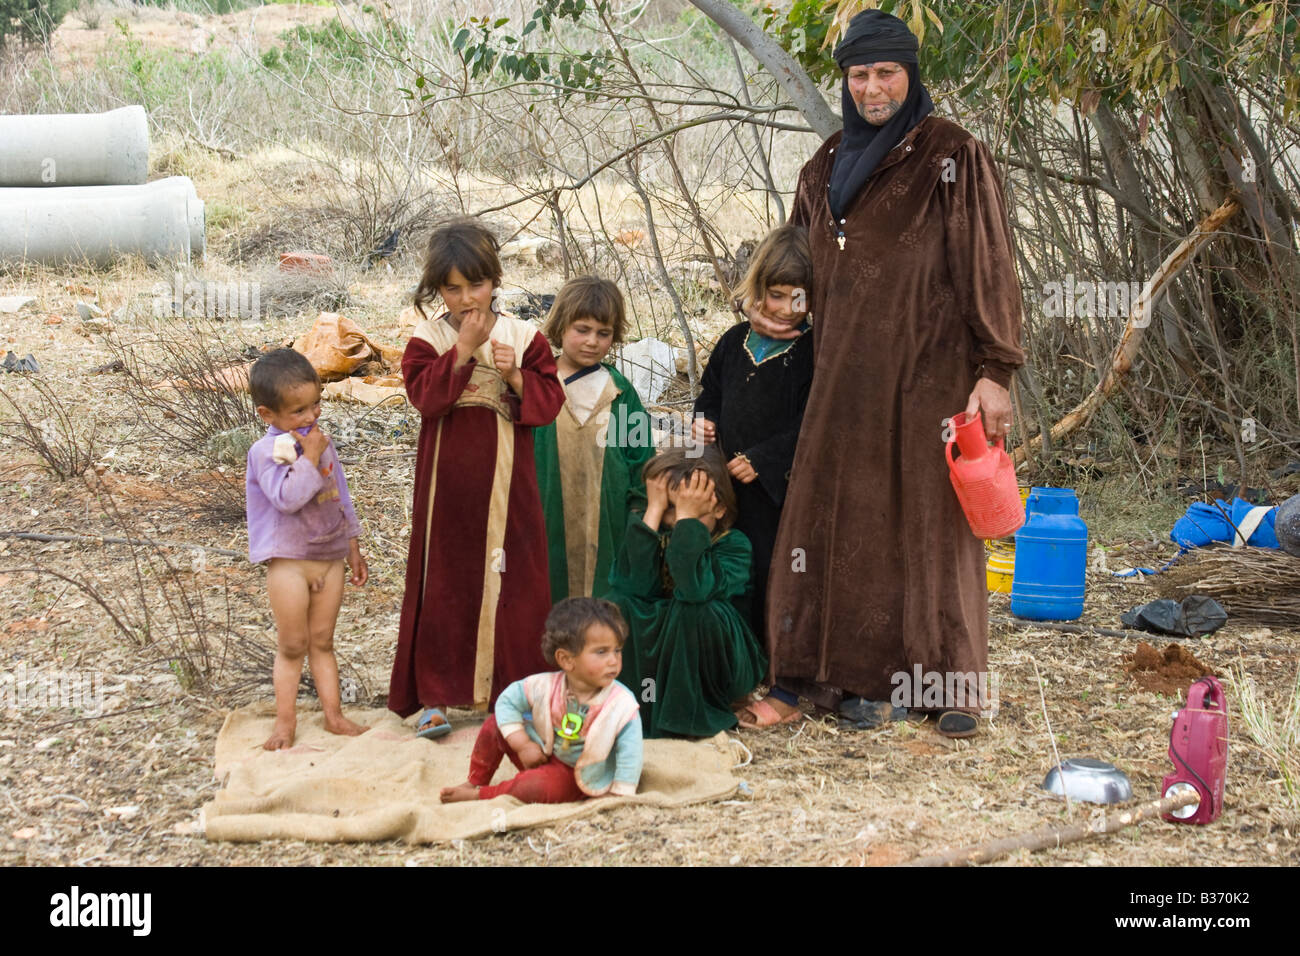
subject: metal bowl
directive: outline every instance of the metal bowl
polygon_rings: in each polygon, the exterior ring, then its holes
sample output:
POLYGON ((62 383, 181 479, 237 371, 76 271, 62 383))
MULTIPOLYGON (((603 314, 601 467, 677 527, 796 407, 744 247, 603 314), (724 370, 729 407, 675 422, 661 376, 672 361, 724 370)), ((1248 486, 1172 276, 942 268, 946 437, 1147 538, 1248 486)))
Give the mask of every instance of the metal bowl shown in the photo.
POLYGON ((1101 804, 1112 804, 1126 802, 1132 798, 1132 786, 1127 776, 1114 765, 1090 758, 1070 758, 1049 771, 1042 785, 1043 789, 1059 795, 1068 795, 1071 800, 1101 804))

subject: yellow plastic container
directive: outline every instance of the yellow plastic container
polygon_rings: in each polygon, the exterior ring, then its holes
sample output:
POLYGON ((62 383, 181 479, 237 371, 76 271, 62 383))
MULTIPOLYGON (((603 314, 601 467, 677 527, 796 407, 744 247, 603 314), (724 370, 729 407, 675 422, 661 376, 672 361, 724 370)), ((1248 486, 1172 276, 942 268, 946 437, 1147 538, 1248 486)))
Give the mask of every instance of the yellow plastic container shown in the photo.
MULTIPOLYGON (((1011 593, 1015 564, 1015 546, 1014 537, 1005 539, 986 541, 986 551, 988 556, 986 567, 987 588, 990 593, 1011 593)), ((1026 502, 1031 489, 1027 487, 1021 487, 1020 494, 1022 505, 1026 502)))
POLYGON ((1013 541, 996 540, 987 542, 986 548, 988 555, 986 570, 988 592, 993 592, 1010 593, 1012 586, 1015 563, 1015 550, 1013 541))

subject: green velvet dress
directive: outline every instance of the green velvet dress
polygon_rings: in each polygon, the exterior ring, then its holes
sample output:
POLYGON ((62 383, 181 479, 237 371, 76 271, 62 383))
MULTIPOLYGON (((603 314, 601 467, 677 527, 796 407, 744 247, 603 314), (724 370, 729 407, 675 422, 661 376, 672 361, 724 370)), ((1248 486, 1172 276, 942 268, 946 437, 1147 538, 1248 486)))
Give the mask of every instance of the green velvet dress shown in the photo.
POLYGON ((704 738, 737 724, 731 704, 753 690, 766 673, 767 660, 749 624, 748 591, 752 550, 746 536, 733 529, 711 537, 703 522, 685 517, 664 535, 648 529, 638 513, 632 515, 610 578, 613 590, 605 596, 619 605, 631 631, 623 650, 623 670, 619 680, 639 698, 644 737, 684 736, 704 738))

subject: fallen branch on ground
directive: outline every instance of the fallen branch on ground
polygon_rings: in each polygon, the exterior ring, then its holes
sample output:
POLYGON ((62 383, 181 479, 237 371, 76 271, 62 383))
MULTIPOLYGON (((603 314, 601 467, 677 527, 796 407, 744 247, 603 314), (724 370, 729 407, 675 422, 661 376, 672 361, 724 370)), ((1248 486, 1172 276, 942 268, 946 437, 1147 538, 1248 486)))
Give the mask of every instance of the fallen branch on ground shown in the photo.
POLYGON ((44 725, 36 728, 36 733, 43 733, 56 728, 73 724, 98 720, 102 720, 167 706, 185 698, 175 698, 171 700, 150 703, 116 711, 72 718, 44 725))
POLYGON ((1022 849, 1032 852, 1076 842, 1098 834, 1108 834, 1200 801, 1197 793, 1183 793, 1175 796, 1143 804, 1131 809, 1120 810, 1091 823, 1081 823, 1063 827, 1047 827, 1024 834, 1002 838, 983 844, 970 846, 908 861, 899 865, 914 867, 930 867, 968 865, 990 862, 1022 849))
POLYGON ((1022 628, 1042 628, 1076 634, 1129 638, 1136 640, 1149 640, 1150 636, 1147 632, 1107 628, 1093 625, 1085 625, 1048 621, 1041 621, 999 616, 990 616, 990 623, 1002 624, 1022 628))
POLYGON ((36 533, 12 531, 0 531, 0 538, 9 537, 25 540, 53 543, 88 543, 142 545, 188 550, 197 549, 224 556, 239 558, 245 557, 245 553, 228 549, 189 543, 174 542, 151 539, 116 537, 88 535, 52 535, 36 533))
MULTIPOLYGON (((1241 207, 1236 199, 1230 196, 1198 225, 1197 229, 1177 246, 1148 281, 1133 306, 1121 339, 1101 380, 1089 395, 1050 429, 1051 440, 1055 445, 1062 438, 1088 422, 1116 389, 1133 364, 1156 302, 1168 284, 1178 275, 1205 243, 1209 241, 1241 207)), ((1039 434, 1014 450, 1014 462, 1017 467, 1027 461, 1030 451, 1041 448, 1043 436, 1039 434)))

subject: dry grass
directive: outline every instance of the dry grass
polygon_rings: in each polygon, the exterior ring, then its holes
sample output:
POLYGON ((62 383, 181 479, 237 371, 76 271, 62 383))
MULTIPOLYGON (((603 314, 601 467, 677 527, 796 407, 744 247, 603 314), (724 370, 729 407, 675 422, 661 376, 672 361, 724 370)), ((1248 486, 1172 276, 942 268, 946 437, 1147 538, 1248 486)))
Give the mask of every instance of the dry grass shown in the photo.
POLYGON ((1234 676, 1233 687, 1239 696, 1241 719, 1250 737, 1261 756, 1275 765, 1290 815, 1294 823, 1300 824, 1300 669, 1298 669, 1289 700, 1283 700, 1280 707, 1271 703, 1253 678, 1239 671, 1234 676))
MULTIPOLYGON (((517 832, 451 846, 267 844, 208 845, 190 831, 198 807, 211 796, 209 757, 221 716, 169 685, 142 688, 141 700, 157 708, 86 726, 56 728, 62 743, 33 754, 33 743, 54 729, 26 727, 12 736, 25 764, 0 767, 22 810, 5 812, 4 829, 36 829, 37 836, 4 844, 5 862, 177 863, 215 865, 261 863, 472 864, 755 864, 882 865, 1067 819, 1064 806, 1037 787, 1051 760, 1029 658, 1038 659, 1048 706, 1063 755, 1093 754, 1114 761, 1130 774, 1138 797, 1154 796, 1169 765, 1163 754, 1172 700, 1136 690, 1123 678, 1119 647, 1029 631, 995 635, 994 663, 1004 675, 1002 712, 981 737, 965 743, 942 740, 927 725, 898 724, 874 733, 839 733, 826 720, 740 736, 753 753, 753 763, 737 771, 748 790, 727 801, 676 811, 631 807, 548 830, 517 832), (124 803, 141 805, 141 817, 123 822, 103 820, 102 809, 124 803), (70 793, 90 803, 88 810, 66 798, 48 799, 51 793, 70 793), (84 826, 98 817, 102 836, 84 826), (71 766, 71 753, 88 767, 71 766)), ((1219 865, 1300 863, 1296 824, 1281 812, 1274 766, 1248 746, 1235 727, 1225 816, 1214 827, 1198 828, 1152 822, 1110 838, 1004 861, 1004 865, 1181 865, 1193 857, 1219 865)), ((1223 640, 1212 659, 1242 655, 1244 667, 1265 689, 1277 660, 1245 649, 1237 637, 1223 640)), ((356 641, 356 600, 349 599, 347 643, 356 641)), ((1091 811, 1075 806, 1074 820, 1091 811)))

